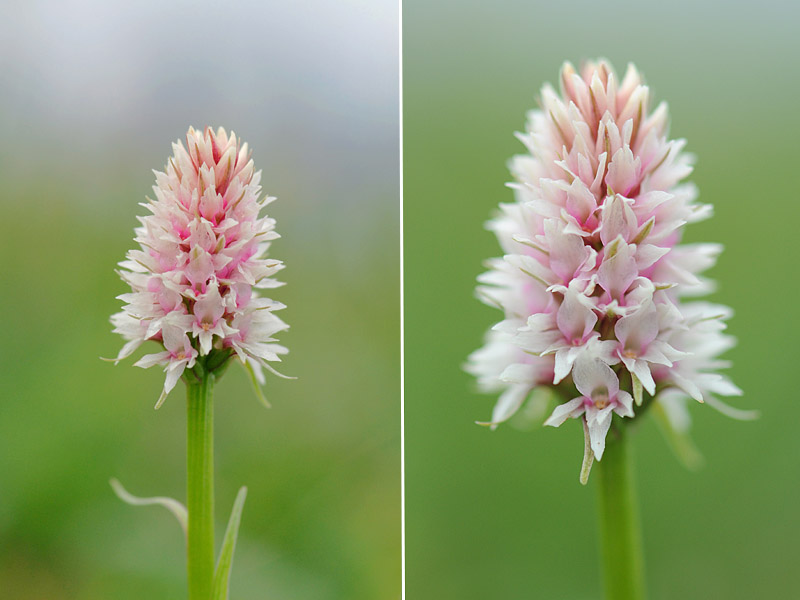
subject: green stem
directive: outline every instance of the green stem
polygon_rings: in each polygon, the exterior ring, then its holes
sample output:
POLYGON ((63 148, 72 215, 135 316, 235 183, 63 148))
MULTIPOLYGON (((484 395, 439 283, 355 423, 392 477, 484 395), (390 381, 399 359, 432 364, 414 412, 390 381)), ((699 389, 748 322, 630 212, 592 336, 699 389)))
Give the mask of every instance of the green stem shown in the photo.
POLYGON ((625 428, 613 428, 609 433, 603 458, 596 465, 599 495, 599 525, 606 600, 644 600, 645 592, 641 530, 633 478, 633 467, 625 428))
POLYGON ((188 513, 187 560, 189 595, 189 600, 210 600, 214 567, 214 532, 213 447, 213 392, 214 375, 204 372, 197 378, 187 378, 187 501, 188 513))

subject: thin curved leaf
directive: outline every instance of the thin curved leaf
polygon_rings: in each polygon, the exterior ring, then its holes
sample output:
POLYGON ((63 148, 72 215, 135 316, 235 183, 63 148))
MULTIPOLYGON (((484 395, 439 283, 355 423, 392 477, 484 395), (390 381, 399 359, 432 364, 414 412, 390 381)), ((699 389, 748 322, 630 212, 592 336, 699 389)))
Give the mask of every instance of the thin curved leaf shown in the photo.
POLYGON ((247 488, 243 486, 239 491, 235 500, 230 518, 225 533, 222 546, 214 575, 212 593, 212 600, 228 600, 229 590, 229 580, 233 557, 243 508, 247 492, 247 488))
POLYGON ((111 479, 110 484, 116 495, 123 501, 131 505, 139 506, 150 505, 160 505, 168 509, 178 520, 182 528, 185 536, 187 531, 188 515, 187 509, 178 501, 174 499, 166 497, 155 497, 143 498, 132 495, 127 491, 117 479, 111 479))

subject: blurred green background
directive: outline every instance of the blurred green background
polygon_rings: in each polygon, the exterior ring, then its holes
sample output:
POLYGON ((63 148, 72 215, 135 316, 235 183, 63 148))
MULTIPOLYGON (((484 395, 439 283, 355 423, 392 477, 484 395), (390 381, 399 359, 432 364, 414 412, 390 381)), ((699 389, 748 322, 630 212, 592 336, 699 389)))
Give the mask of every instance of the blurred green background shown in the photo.
POLYGON ((577 481, 583 446, 579 424, 523 432, 507 424, 492 432, 473 423, 489 418, 495 398, 474 393, 473 380, 459 368, 501 313, 477 302, 472 291, 483 260, 499 253, 497 242, 482 226, 499 202, 512 200, 506 161, 524 148, 515 138, 544 81, 556 82, 562 62, 605 56, 622 72, 629 60, 638 64, 657 99, 670 102, 672 137, 686 137, 698 160, 692 180, 700 187, 700 200, 715 204, 715 218, 687 229, 686 240, 722 242, 726 249, 712 275, 720 284, 712 299, 734 306, 730 330, 740 342, 727 356, 735 362, 730 375, 746 394, 732 405, 761 409, 762 419, 747 423, 730 420, 706 406, 692 406, 694 437, 708 464, 698 472, 688 472, 675 460, 654 424, 646 419, 634 439, 645 540, 648 583, 651 599, 738 599, 795 597, 800 484, 796 397, 791 382, 798 358, 796 225, 799 214, 797 185, 800 79, 800 43, 796 30, 799 9, 787 2, 671 3, 574 2, 556 3, 405 0, 403 5, 404 87, 405 396, 407 589, 409 599, 599 599, 594 483, 583 489, 577 481))
POLYGON ((225 4, 151 1, 134 3, 78 2, 7 3, 0 10, 0 168, 2 220, 0 314, 4 315, 0 368, 0 598, 18 600, 110 600, 176 599, 185 598, 185 548, 178 522, 161 507, 130 507, 114 497, 107 480, 116 476, 133 494, 185 497, 185 403, 182 383, 157 413, 152 408, 164 381, 162 371, 133 368, 131 358, 116 367, 97 358, 116 355, 123 341, 111 332, 108 317, 122 306, 114 297, 126 291, 113 269, 130 248, 140 206, 171 153, 171 142, 184 136, 188 126, 223 125, 249 143, 266 192, 279 198, 268 209, 283 237, 272 245, 271 255, 287 263, 273 297, 289 306, 281 315, 292 327, 279 338, 291 350, 281 369, 297 381, 269 377, 265 391, 273 406, 267 411, 256 401, 243 370, 234 364, 215 390, 218 545, 238 487, 249 487, 232 575, 232 599, 369 600, 400 597, 400 454, 398 142, 398 7, 392 2, 229 3, 225 4))

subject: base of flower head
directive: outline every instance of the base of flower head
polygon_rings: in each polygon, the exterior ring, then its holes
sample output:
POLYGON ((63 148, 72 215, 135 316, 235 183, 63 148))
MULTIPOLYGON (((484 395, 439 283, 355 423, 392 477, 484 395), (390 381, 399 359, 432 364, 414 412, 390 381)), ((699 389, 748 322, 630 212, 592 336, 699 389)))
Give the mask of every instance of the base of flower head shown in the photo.
MULTIPOLYGON (((260 359, 251 357, 245 354, 243 358, 231 348, 214 349, 206 355, 202 356, 194 355, 190 361, 177 362, 169 360, 168 353, 164 352, 145 356, 133 365, 146 368, 159 364, 164 365, 164 370, 167 375, 164 386, 154 407, 156 410, 160 408, 179 380, 183 379, 187 384, 196 384, 202 382, 205 377, 212 376, 217 380, 222 377, 234 359, 241 362, 252 381, 256 396, 266 407, 270 406, 259 387, 266 383, 263 372, 264 368, 277 376, 286 379, 297 379, 277 372, 269 363, 260 359)), ((101 359, 115 362, 115 359, 101 359)))
POLYGON ((226 372, 234 353, 232 349, 213 349, 210 353, 205 356, 197 358, 194 365, 191 369, 185 369, 183 377, 187 378, 191 377, 196 379, 199 382, 205 375, 212 375, 218 379, 226 372))

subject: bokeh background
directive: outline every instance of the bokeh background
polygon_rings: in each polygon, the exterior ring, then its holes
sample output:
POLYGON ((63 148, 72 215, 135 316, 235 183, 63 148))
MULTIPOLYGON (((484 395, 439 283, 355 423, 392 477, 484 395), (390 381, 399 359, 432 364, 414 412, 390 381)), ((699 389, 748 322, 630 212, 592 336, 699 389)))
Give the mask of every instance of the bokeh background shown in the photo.
POLYGON ((595 523, 595 488, 577 483, 583 447, 579 423, 527 431, 507 424, 492 432, 473 423, 489 418, 495 398, 478 394, 460 366, 501 314, 473 298, 474 281, 483 260, 500 253, 495 239, 481 227, 498 203, 512 199, 506 161, 524 147, 514 138, 544 81, 556 82, 561 62, 606 56, 623 72, 628 60, 639 66, 657 99, 669 101, 673 137, 686 137, 698 160, 693 180, 699 187, 701 200, 715 204, 715 218, 687 228, 686 240, 722 242, 726 248, 712 274, 720 285, 713 299, 735 307, 730 327, 740 344, 727 355, 733 360, 732 378, 746 393, 732 405, 762 410, 760 421, 735 422, 707 407, 692 406, 694 439, 707 460, 704 469, 690 473, 676 461, 653 422, 645 420, 634 439, 651 600, 795 598, 800 482, 796 397, 793 384, 798 356, 796 226, 799 216, 797 183, 800 80, 800 42, 796 30, 799 9, 787 1, 700 3, 681 0, 667 3, 478 1, 404 0, 404 60, 405 412, 407 502, 407 587, 409 599, 597 599, 601 594, 595 523))
POLYGON ((390 0, 277 2, 37 1, 4 3, 0 9, 0 205, 3 227, 0 246, 2 336, 0 367, 0 597, 18 600, 185 598, 185 547, 177 521, 161 507, 130 507, 115 498, 107 481, 117 476, 133 494, 185 497, 185 401, 181 384, 159 412, 152 411, 164 378, 159 369, 139 370, 128 360, 116 367, 97 358, 116 354, 122 342, 108 322, 126 288, 113 271, 130 247, 139 207, 171 153, 171 142, 183 137, 188 127, 225 126, 249 143, 266 192, 279 198, 268 208, 282 235, 270 252, 287 263, 274 297, 289 306, 281 315, 292 327, 280 337, 290 350, 282 368, 295 382, 269 377, 265 392, 273 407, 267 411, 255 399, 243 370, 234 365, 216 388, 216 431, 218 544, 239 485, 249 487, 232 575, 231 598, 315 600, 397 598, 400 592, 400 459, 398 125, 398 5, 390 0))

